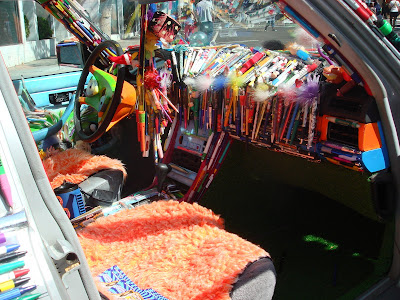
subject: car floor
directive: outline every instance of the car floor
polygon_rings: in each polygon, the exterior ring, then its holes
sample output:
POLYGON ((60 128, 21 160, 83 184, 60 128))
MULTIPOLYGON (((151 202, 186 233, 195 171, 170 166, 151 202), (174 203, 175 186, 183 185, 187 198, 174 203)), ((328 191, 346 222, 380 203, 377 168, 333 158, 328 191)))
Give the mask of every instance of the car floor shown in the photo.
POLYGON ((362 174, 325 163, 314 163, 303 159, 252 147, 240 142, 234 142, 221 170, 200 204, 210 208, 225 219, 226 229, 262 247, 271 254, 277 273, 277 283, 273 299, 353 299, 383 278, 389 270, 391 262, 393 241, 393 223, 379 220, 374 213, 370 198, 367 174, 362 174))

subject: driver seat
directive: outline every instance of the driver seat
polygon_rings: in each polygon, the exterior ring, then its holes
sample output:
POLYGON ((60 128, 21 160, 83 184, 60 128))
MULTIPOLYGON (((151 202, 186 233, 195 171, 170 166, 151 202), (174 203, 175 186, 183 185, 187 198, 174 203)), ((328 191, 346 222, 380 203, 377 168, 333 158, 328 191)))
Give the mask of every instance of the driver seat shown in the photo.
POLYGON ((113 169, 104 169, 90 176, 79 184, 78 185, 81 191, 84 202, 87 206, 93 207, 100 206, 109 206, 113 203, 120 200, 124 181, 124 175, 121 170, 113 169))
POLYGON ((55 150, 48 157, 43 160, 43 164, 53 190, 55 190, 65 182, 76 184, 80 189, 85 207, 108 206, 121 199, 122 188, 127 174, 123 163, 117 159, 113 159, 103 155, 94 155, 86 151, 75 148, 72 148, 61 151, 55 150))

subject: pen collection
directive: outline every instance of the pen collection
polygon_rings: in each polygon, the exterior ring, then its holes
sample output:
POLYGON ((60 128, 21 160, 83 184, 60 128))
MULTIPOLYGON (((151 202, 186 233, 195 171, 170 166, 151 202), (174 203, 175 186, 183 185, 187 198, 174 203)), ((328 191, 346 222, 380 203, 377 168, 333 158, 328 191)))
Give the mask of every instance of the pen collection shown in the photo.
POLYGON ((29 293, 36 289, 37 285, 27 285, 32 278, 24 277, 31 271, 27 268, 25 268, 25 260, 18 260, 27 254, 27 251, 18 251, 20 247, 17 237, 13 232, 2 232, 0 235, 0 299, 4 300, 19 299, 31 299, 31 300, 39 298, 42 294, 38 293, 29 293))
POLYGON ((31 271, 26 265, 31 260, 28 257, 28 252, 24 242, 24 238, 20 229, 26 228, 28 222, 26 214, 21 207, 20 203, 14 199, 11 187, 10 175, 7 171, 5 160, 0 160, 0 196, 3 205, 0 209, 1 210, 0 223, 0 300, 20 299, 33 300, 38 298, 43 294, 38 292, 32 293, 39 286, 33 283, 32 277, 27 277, 31 271))
MULTIPOLYGON (((358 86, 342 67, 338 65, 333 66, 316 53, 310 54, 306 50, 286 51, 255 50, 237 45, 207 48, 192 48, 180 45, 171 51, 172 60, 171 71, 173 79, 168 95, 180 110, 174 117, 179 119, 173 127, 188 131, 189 122, 193 122, 193 127, 189 131, 197 137, 200 129, 214 134, 211 145, 218 140, 216 136, 224 132, 233 138, 259 146, 316 161, 324 160, 353 170, 374 172, 387 168, 387 156, 378 118, 363 120, 348 108, 356 103, 364 110, 371 105, 371 99, 362 86, 358 86), (365 148, 364 141, 370 146, 365 148)), ((376 111, 375 106, 366 115, 376 111)), ((167 146, 172 135, 168 135, 167 146)))
POLYGON ((213 180, 231 144, 231 138, 317 162, 326 161, 356 171, 373 173, 387 168, 389 164, 380 122, 375 102, 357 73, 328 44, 307 51, 302 45, 292 44, 280 51, 261 48, 256 49, 237 44, 214 47, 191 47, 183 43, 166 49, 157 49, 157 41, 171 42, 181 27, 177 22, 162 12, 151 13, 143 5, 141 47, 129 47, 123 56, 109 57, 112 62, 137 67, 137 95, 136 107, 137 135, 143 157, 154 156, 154 163, 171 163, 172 171, 168 176, 190 187, 183 199, 187 201, 196 201, 213 180), (156 58, 156 50, 164 50, 163 60, 156 58), (357 105, 361 112, 358 116, 353 106, 357 105), (183 158, 190 153, 191 159, 183 158), (191 162, 186 165, 181 159, 191 162))
MULTIPOLYGON (((163 137, 166 129, 176 120, 174 129, 187 128, 189 123, 193 121, 193 136, 197 136, 200 129, 208 131, 207 135, 214 133, 214 138, 222 132, 228 133, 230 137, 259 146, 316 161, 324 160, 353 170, 375 172, 388 167, 387 155, 378 118, 369 123, 355 120, 342 104, 342 111, 320 110, 326 98, 320 96, 332 86, 339 102, 346 101, 346 95, 356 86, 363 86, 360 76, 327 44, 320 48, 307 50, 300 45, 292 44, 282 51, 249 48, 241 45, 230 45, 214 47, 193 47, 183 44, 167 49, 169 58, 161 65, 154 59, 159 40, 165 45, 173 40, 182 26, 171 17, 161 11, 151 12, 146 5, 141 5, 141 48, 129 47, 123 57, 117 57, 107 48, 102 59, 108 58, 111 62, 138 67, 136 114, 140 147, 144 157, 154 154, 155 163, 168 160, 171 154, 163 160, 173 134, 169 135, 163 148, 163 137), (375 141, 368 147, 362 147, 359 143, 349 142, 349 139, 375 141)), ((79 13, 79 4, 72 0, 49 0, 40 4, 91 50, 105 38, 79 13)), ((286 13, 295 17, 288 7, 281 7, 286 13)), ((315 38, 319 34, 308 28, 315 38)))
POLYGON ((106 39, 103 33, 90 23, 90 21, 83 15, 84 9, 77 1, 73 0, 44 0, 42 1, 38 1, 44 9, 45 9, 52 15, 56 18, 56 20, 63 24, 66 29, 73 33, 76 38, 82 43, 87 46, 89 50, 93 50, 96 46, 106 39))

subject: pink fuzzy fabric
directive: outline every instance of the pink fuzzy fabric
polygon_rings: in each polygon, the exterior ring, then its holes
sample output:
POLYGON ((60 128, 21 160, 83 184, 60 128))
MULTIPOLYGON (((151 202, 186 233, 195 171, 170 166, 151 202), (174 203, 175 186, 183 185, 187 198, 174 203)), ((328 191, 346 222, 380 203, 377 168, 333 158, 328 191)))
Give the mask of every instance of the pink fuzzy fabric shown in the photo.
POLYGON ((90 153, 77 149, 72 148, 55 154, 44 160, 43 165, 53 189, 54 189, 61 185, 65 181, 72 183, 78 184, 91 175, 105 169, 114 169, 121 170, 123 173, 125 178, 127 174, 122 162, 116 159, 112 159, 106 156, 93 155, 90 153))
MULTIPOLYGON (((100 218, 86 228, 78 231, 79 238, 94 277, 116 264, 136 284, 142 289, 152 288, 169 299, 173 300, 194 299, 198 300, 215 299, 230 299, 229 294, 234 283, 248 263, 269 255, 266 251, 234 234, 228 232, 223 229, 223 220, 210 210, 199 205, 170 200, 153 202, 128 210, 123 211, 111 216, 100 218)), ((110 296, 100 282, 97 283, 99 290, 110 296)))

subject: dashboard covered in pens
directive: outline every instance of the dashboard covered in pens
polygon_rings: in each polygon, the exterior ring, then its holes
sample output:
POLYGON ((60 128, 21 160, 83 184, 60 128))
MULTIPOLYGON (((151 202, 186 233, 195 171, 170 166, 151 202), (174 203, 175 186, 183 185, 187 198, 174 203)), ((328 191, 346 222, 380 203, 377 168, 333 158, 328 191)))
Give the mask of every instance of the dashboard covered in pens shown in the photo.
MULTIPOLYGON (((154 156, 154 162, 168 162, 182 156, 184 150, 192 156, 196 166, 203 162, 207 151, 213 147, 213 139, 222 132, 228 132, 229 136, 259 146, 312 160, 332 163, 357 171, 377 172, 389 167, 379 116, 374 99, 365 89, 362 78, 352 67, 329 43, 323 43, 318 32, 301 20, 289 6, 279 2, 280 8, 291 18, 299 23, 309 32, 312 48, 295 42, 279 50, 252 48, 237 44, 209 47, 192 47, 183 41, 174 46, 168 44, 174 41, 182 25, 163 11, 141 11, 141 45, 128 47, 121 56, 118 43, 114 47, 106 46, 99 56, 99 62, 106 66, 107 72, 116 74, 121 65, 128 65, 124 72, 126 81, 135 86, 137 98, 131 101, 129 113, 136 113, 138 140, 143 157, 154 156), (164 146, 164 134, 167 129, 171 132, 164 146), (178 142, 190 139, 186 146, 175 143, 178 136, 178 142), (167 147, 178 148, 174 155, 167 147)), ((92 51, 107 40, 81 13, 79 4, 63 7, 40 1, 42 6, 54 16, 82 43, 92 51)), ((109 100, 99 102, 98 127, 102 126, 104 115, 102 109, 109 100)), ((89 118, 88 132, 94 121, 89 118)))
POLYGON ((330 47, 310 49, 294 44, 283 50, 254 49, 238 45, 202 48, 179 45, 170 51, 171 60, 166 63, 172 79, 167 94, 179 111, 170 116, 173 120, 164 144, 163 163, 171 163, 172 169, 168 177, 186 186, 184 200, 189 201, 198 201, 215 177, 231 144, 233 139, 278 152, 295 156, 314 162, 332 164, 352 170, 369 174, 385 170, 389 167, 388 157, 377 107, 375 100, 364 87, 362 81, 353 76, 354 71, 342 60, 335 61, 333 55, 329 58, 330 47))
POLYGON ((135 64, 138 47, 129 47, 123 56, 110 58, 116 62, 129 64, 129 76, 125 79, 134 84, 141 99, 136 105, 137 135, 143 157, 153 156, 155 164, 162 162, 172 166, 168 176, 184 193, 184 201, 197 201, 210 186, 223 162, 233 139, 282 153, 296 156, 315 162, 333 164, 359 172, 375 173, 387 169, 389 165, 379 115, 375 101, 348 65, 331 53, 332 49, 327 46, 309 50, 295 43, 282 50, 256 49, 238 45, 231 45, 215 47, 191 47, 179 44, 170 49, 155 49, 150 59, 144 67, 142 76, 135 64))
POLYGON ((361 84, 354 81, 344 67, 325 59, 318 53, 299 48, 286 51, 255 50, 236 45, 222 48, 198 48, 180 47, 173 51, 174 58, 172 66, 174 78, 169 94, 179 106, 178 123, 181 134, 204 138, 204 131, 209 132, 208 136, 225 131, 233 138, 259 146, 312 160, 332 163, 358 171, 376 172, 388 168, 388 161, 377 108, 374 98, 368 94, 361 84))

